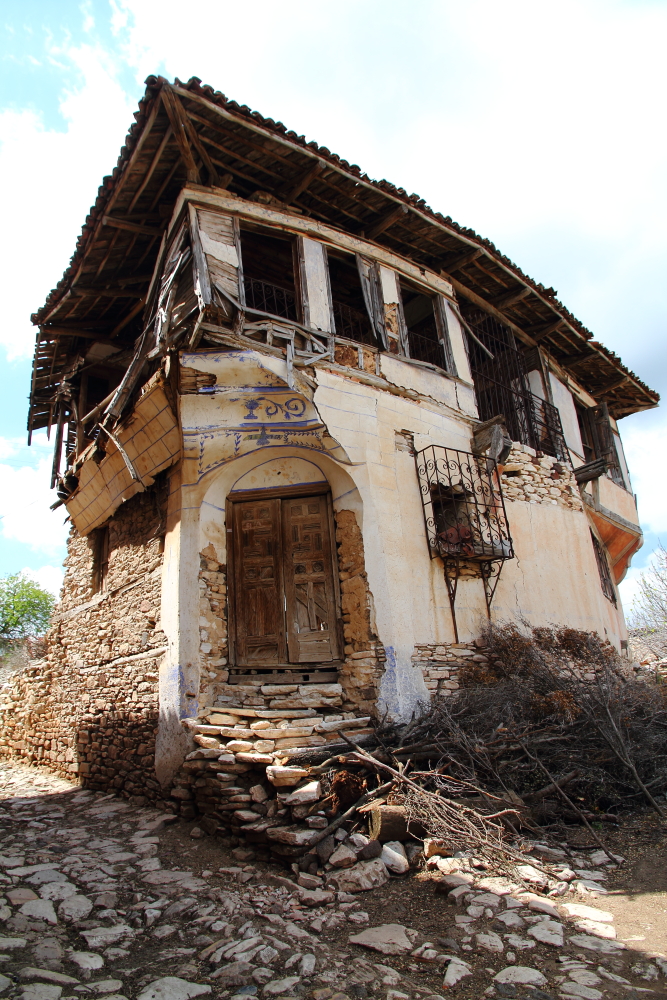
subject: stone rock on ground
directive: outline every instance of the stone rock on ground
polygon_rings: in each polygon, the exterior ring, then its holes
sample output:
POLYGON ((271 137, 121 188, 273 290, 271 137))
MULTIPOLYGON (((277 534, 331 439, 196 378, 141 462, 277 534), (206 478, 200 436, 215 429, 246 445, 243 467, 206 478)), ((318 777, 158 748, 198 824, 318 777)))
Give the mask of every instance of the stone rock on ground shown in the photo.
POLYGON ((349 939, 350 943, 358 944, 387 955, 402 954, 410 951, 418 935, 417 931, 405 927, 399 924, 385 924, 372 928, 370 928, 356 935, 351 935, 349 939))
POLYGON ((446 988, 454 985, 464 977, 472 975, 472 971, 468 964, 462 960, 457 958, 452 958, 449 962, 443 983, 446 988))
POLYGON ((500 971, 493 977, 495 982, 503 984, 519 984, 537 986, 547 985, 547 978, 538 970, 530 967, 520 966, 509 966, 500 971))
POLYGON ((389 841, 384 843, 381 854, 381 860, 388 869, 396 874, 403 874, 409 870, 409 862, 403 844, 397 841, 389 841))
POLYGON ((373 860, 360 862, 348 869, 341 869, 335 872, 330 872, 326 887, 343 892, 356 893, 373 889, 385 884, 389 879, 388 871, 379 857, 373 860))
POLYGON ((208 985, 190 982, 181 978, 168 976, 160 978, 152 982, 139 993, 138 1000, 185 1000, 205 994, 211 993, 212 987, 208 985))
POLYGON ((558 922, 549 919, 545 919, 534 925, 529 928, 527 934, 541 943, 551 945, 555 947, 563 947, 564 939, 563 926, 558 922))

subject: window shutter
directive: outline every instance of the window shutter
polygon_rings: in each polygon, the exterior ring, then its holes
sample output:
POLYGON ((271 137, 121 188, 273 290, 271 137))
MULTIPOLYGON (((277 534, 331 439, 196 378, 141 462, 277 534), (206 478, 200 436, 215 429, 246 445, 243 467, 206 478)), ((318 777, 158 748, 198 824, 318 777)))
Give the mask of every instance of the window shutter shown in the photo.
POLYGON ((439 341, 443 351, 445 365, 445 369, 449 375, 457 376, 457 371, 452 349, 447 316, 447 304, 444 296, 438 295, 434 301, 434 312, 439 341))
POLYGON ((384 307, 378 266, 372 261, 357 253, 356 259, 364 300, 374 333, 383 350, 388 350, 388 342, 384 318, 384 307))
POLYGON ((328 333, 332 332, 334 328, 329 275, 327 260, 326 249, 320 242, 303 237, 299 237, 296 244, 298 264, 299 285, 304 325, 312 329, 328 333))

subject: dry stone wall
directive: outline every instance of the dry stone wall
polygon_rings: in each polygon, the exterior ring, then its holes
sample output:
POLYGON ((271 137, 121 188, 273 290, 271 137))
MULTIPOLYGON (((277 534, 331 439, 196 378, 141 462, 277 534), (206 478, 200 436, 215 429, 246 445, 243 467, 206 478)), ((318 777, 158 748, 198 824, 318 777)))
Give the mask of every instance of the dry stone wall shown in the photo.
POLYGON ((114 790, 139 799, 157 799, 161 793, 154 772, 154 748, 158 710, 158 665, 167 643, 160 627, 160 592, 166 485, 162 477, 153 488, 122 505, 108 525, 108 567, 103 590, 93 594, 97 540, 94 536, 83 538, 73 532, 69 539, 62 599, 55 622, 48 636, 48 655, 19 674, 3 692, 0 705, 0 753, 34 764, 44 763, 61 775, 77 779, 90 788, 114 790))
POLYGON ((433 700, 455 696, 460 687, 458 675, 461 669, 475 663, 483 666, 489 662, 489 656, 483 639, 479 639, 466 643, 444 643, 420 644, 416 646, 412 659, 413 664, 421 670, 427 688, 433 700))
POLYGON ((560 506, 581 512, 583 506, 578 486, 570 468, 552 456, 545 455, 538 458, 536 452, 528 446, 519 444, 515 442, 506 463, 502 469, 501 480, 503 492, 506 501, 520 501, 560 506))

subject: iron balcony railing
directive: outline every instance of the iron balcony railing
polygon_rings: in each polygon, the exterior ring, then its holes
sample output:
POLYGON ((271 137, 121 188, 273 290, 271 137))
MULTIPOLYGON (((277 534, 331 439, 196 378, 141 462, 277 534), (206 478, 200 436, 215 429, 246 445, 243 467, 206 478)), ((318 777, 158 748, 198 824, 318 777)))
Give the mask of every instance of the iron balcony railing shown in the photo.
POLYGON ((492 460, 461 451, 438 446, 429 446, 416 454, 417 471, 424 513, 430 558, 440 557, 448 561, 471 560, 481 562, 503 561, 514 557, 513 546, 506 515, 503 496, 495 464, 492 460))
POLYGON ((425 337, 412 331, 408 331, 408 341, 410 358, 431 364, 443 370, 447 370, 443 348, 439 341, 425 337))
POLYGON ((569 453, 564 437, 559 410, 547 401, 529 391, 522 391, 491 381, 477 373, 473 373, 478 411, 480 420, 485 421, 501 414, 505 417, 505 423, 508 433, 512 440, 530 446, 539 454, 549 455, 569 464, 569 453))
POLYGON ((277 285, 245 275, 244 282, 246 304, 251 308, 276 316, 296 321, 298 320, 296 304, 296 298, 294 292, 277 285))
POLYGON ((336 335, 369 346, 377 346, 377 342, 372 330, 367 313, 363 312, 333 299, 332 303, 336 335))

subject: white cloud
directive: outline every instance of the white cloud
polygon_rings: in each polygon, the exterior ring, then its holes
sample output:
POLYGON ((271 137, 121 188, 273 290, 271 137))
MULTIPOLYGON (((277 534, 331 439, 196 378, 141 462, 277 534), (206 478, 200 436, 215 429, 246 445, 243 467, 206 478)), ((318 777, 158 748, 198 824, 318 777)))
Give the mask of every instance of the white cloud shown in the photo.
POLYGON ((26 568, 22 571, 23 575, 32 579, 43 589, 49 592, 59 599, 64 575, 63 569, 49 565, 45 565, 36 569, 26 568))
POLYGON ((0 338, 10 360, 31 355, 34 348, 35 330, 30 321, 30 314, 39 308, 66 268, 87 213, 94 202, 101 179, 113 169, 137 102, 128 96, 116 80, 113 55, 93 45, 66 45, 50 48, 50 57, 62 63, 67 75, 76 77, 78 83, 63 92, 59 106, 66 123, 63 131, 46 128, 40 115, 32 110, 4 110, 0 112, 0 188, 3 192, 3 231, 7 236, 0 244, 0 270, 3 286, 3 320, 0 338))
POLYGON ((54 512, 48 508, 58 498, 49 488, 52 456, 44 451, 51 448, 44 435, 39 435, 34 438, 36 447, 31 454, 22 442, 0 438, 0 477, 3 487, 0 497, 0 535, 5 539, 22 543, 50 558, 61 556, 68 533, 68 527, 63 523, 66 513, 62 507, 54 512))

